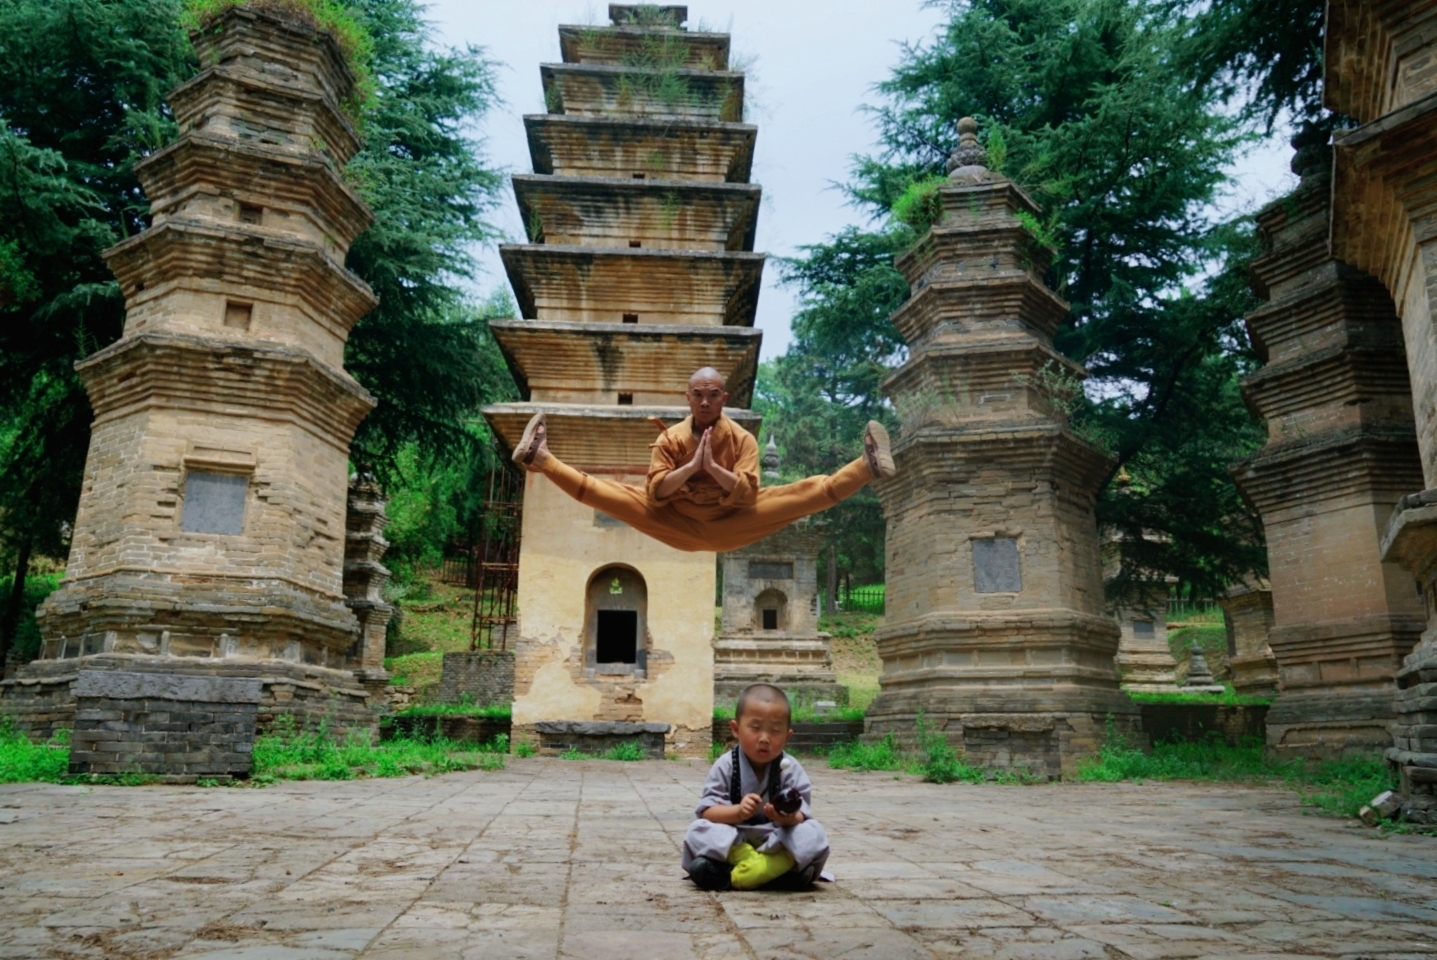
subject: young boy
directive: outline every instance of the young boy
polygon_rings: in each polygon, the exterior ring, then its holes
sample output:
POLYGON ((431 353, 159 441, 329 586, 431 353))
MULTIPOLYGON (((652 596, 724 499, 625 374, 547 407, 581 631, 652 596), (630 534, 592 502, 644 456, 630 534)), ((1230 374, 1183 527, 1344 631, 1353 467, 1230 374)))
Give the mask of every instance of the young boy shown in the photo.
POLYGON ((806 889, 822 870, 830 849, 822 826, 810 817, 811 782, 797 760, 782 753, 792 733, 790 704, 782 689, 763 683, 747 686, 738 699, 731 730, 739 745, 713 763, 696 811, 697 820, 688 828, 683 845, 683 866, 695 884, 704 890, 751 889, 766 885, 774 889, 806 889), (779 814, 770 802, 780 789, 795 788, 803 799, 800 810, 790 815, 779 814))

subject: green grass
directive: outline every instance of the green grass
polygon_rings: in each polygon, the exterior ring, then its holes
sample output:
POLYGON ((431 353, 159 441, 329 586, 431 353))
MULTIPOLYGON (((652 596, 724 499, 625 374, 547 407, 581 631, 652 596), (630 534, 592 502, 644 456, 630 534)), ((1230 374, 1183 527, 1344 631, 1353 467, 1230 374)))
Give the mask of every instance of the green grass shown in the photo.
POLYGON ((416 704, 394 714, 397 717, 441 716, 463 716, 505 721, 511 720, 512 704, 480 705, 470 702, 459 703, 434 703, 416 704))
POLYGON ((589 754, 576 749, 566 750, 559 755, 562 760, 606 760, 630 762, 639 761, 646 759, 643 749, 639 744, 631 742, 624 742, 598 754, 589 754))
POLYGON ((443 651, 426 651, 386 658, 384 662, 386 671, 390 673, 390 683, 397 685, 412 685, 425 689, 437 687, 442 675, 443 651))
POLYGON ((35 744, 14 729, 8 717, 0 717, 0 783, 43 782, 62 782, 66 780, 69 759, 68 730, 61 731, 61 735, 44 744, 35 744))
POLYGON ((324 731, 296 732, 281 730, 256 739, 251 780, 258 784, 287 780, 344 780, 374 777, 395 777, 419 774, 427 775, 472 769, 503 770, 508 747, 507 737, 498 738, 494 744, 479 747, 441 738, 431 739, 397 738, 374 745, 365 738, 337 741, 324 731))
POLYGON ((1273 701, 1273 696, 1258 696, 1237 694, 1231 686, 1227 685, 1225 692, 1221 694, 1211 693, 1157 693, 1129 692, 1130 698, 1138 703, 1208 704, 1246 706, 1255 706, 1270 705, 1273 701))
POLYGON ((1034 782, 1032 778, 1021 771, 991 770, 967 764, 941 732, 930 728, 921 714, 917 722, 917 749, 904 751, 891 733, 882 740, 875 742, 856 741, 837 745, 829 749, 827 756, 830 768, 868 771, 901 771, 921 776, 924 781, 936 783, 964 782, 969 783, 992 782, 1015 784, 1034 782))
POLYGON ((1367 756, 1312 763, 1299 760, 1279 760, 1265 756, 1263 743, 1255 738, 1233 747, 1217 737, 1200 742, 1157 743, 1148 754, 1111 732, 1096 757, 1079 764, 1078 781, 1095 782, 1190 780, 1212 782, 1246 782, 1284 785, 1298 792, 1302 802, 1325 815, 1355 818, 1360 808, 1378 794, 1396 786, 1396 779, 1380 757, 1367 756))

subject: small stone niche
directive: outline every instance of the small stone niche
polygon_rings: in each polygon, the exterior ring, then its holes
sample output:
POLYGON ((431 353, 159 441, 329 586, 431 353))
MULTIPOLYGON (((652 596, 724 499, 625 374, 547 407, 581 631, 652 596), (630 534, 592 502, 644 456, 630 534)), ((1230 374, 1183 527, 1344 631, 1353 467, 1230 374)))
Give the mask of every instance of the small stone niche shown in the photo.
POLYGON ((226 328, 235 329, 246 332, 250 330, 253 312, 253 304, 233 301, 227 301, 223 321, 226 328))

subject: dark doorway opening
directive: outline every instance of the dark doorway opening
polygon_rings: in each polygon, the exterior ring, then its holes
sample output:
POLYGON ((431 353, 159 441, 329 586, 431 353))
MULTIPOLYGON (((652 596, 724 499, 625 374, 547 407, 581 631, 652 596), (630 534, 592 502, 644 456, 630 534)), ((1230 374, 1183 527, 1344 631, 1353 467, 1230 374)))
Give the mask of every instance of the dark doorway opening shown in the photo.
POLYGON ((637 658, 638 612, 633 610, 598 610, 597 616, 596 659, 597 663, 619 663, 636 664, 637 658))
POLYGON ((777 609, 769 608, 762 610, 762 629, 771 631, 775 631, 779 629, 779 618, 777 609))

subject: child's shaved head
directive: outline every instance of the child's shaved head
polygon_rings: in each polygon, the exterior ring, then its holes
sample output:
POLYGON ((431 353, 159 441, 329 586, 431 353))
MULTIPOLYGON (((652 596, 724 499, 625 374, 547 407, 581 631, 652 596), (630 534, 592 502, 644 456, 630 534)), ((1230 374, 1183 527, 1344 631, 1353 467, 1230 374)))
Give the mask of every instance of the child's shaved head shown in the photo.
POLYGON ((735 711, 735 721, 739 720, 743 717, 746 707, 751 703, 780 704, 791 719, 791 705, 786 695, 782 689, 767 683, 755 683, 746 687, 739 696, 735 711))

